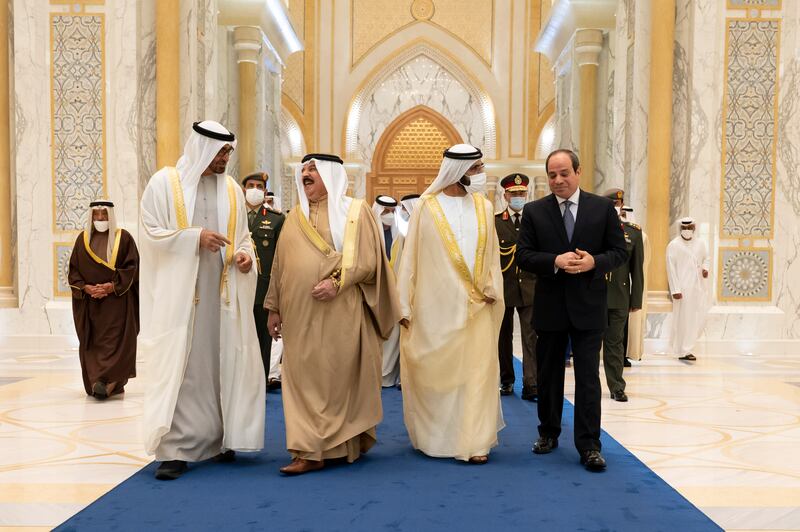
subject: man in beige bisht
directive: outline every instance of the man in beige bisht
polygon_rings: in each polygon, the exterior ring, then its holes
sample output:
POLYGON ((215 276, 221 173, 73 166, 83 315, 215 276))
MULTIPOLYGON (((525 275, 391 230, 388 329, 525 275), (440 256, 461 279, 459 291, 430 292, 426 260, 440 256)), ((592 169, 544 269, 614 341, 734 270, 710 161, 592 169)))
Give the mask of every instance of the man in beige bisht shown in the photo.
POLYGON ((450 457, 476 464, 487 463, 490 449, 498 444, 497 433, 504 427, 499 396, 498 336, 504 312, 503 279, 492 205, 481 192, 466 192, 474 182, 484 182, 482 152, 473 146, 460 144, 447 149, 437 178, 425 192, 411 219, 398 277, 403 329, 401 333, 401 375, 405 424, 414 447, 432 457, 450 457))
POLYGON ((284 474, 295 475, 322 469, 326 460, 340 458, 353 462, 376 442, 375 426, 382 420, 381 389, 381 346, 398 320, 395 279, 382 245, 383 232, 369 206, 363 201, 345 196, 348 183, 342 160, 335 155, 309 154, 304 157, 296 175, 299 205, 290 211, 284 223, 273 263, 270 285, 264 307, 269 310, 268 327, 273 338, 282 337, 285 349, 282 364, 282 395, 286 426, 287 447, 293 462, 279 470, 284 474))
POLYGON ((253 308, 257 278, 243 192, 237 182, 224 174, 228 159, 236 144, 234 135, 217 122, 207 121, 194 124, 176 168, 164 167, 150 179, 141 199, 141 242, 140 290, 141 330, 138 340, 138 355, 145 365, 146 390, 143 423, 146 451, 162 462, 155 474, 159 480, 173 480, 184 474, 188 463, 213 458, 219 462, 235 460, 234 450, 255 451, 263 448, 265 412, 263 367, 253 316, 253 308))

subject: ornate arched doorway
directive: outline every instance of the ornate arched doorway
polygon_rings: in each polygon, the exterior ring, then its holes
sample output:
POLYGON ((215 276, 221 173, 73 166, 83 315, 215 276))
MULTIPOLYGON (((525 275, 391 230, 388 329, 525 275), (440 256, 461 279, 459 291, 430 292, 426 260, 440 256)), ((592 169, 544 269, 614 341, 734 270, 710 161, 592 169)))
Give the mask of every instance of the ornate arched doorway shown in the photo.
POLYGON ((450 146, 462 142, 459 134, 451 123, 437 112, 425 106, 420 105, 409 110, 399 116, 386 128, 377 145, 372 160, 372 170, 367 176, 367 198, 370 202, 377 195, 384 194, 399 198, 407 194, 423 192, 436 176, 441 163, 444 150, 450 146))

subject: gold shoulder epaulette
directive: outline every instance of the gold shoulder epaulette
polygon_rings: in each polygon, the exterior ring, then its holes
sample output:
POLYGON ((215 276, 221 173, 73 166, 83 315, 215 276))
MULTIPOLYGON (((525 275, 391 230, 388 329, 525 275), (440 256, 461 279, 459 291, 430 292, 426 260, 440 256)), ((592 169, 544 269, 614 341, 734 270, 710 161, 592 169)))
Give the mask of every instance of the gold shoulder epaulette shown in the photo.
POLYGON ((627 222, 630 226, 638 230, 641 230, 641 227, 635 223, 631 222, 627 222))

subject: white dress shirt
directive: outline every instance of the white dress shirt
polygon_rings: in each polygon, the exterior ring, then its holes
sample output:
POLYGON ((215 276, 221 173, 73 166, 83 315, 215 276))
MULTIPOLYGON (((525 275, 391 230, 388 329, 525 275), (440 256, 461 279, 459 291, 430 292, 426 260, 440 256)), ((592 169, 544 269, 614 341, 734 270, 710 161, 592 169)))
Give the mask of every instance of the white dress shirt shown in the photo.
MULTIPOLYGON (((575 221, 577 221, 578 205, 580 192, 580 188, 576 188, 575 192, 570 197, 566 199, 556 196, 560 210, 562 215, 562 220, 565 213, 565 202, 568 200, 573 203, 569 207, 575 221)), ((554 265, 554 273, 558 273, 557 272, 559 268, 554 265)))
MULTIPOLYGON (((577 222, 578 204, 579 202, 580 188, 575 189, 577 190, 567 199, 573 203, 570 205, 570 209, 573 215, 573 219, 577 222)), ((563 218, 565 211, 565 205, 564 205, 567 200, 560 197, 556 196, 561 213, 563 218)))

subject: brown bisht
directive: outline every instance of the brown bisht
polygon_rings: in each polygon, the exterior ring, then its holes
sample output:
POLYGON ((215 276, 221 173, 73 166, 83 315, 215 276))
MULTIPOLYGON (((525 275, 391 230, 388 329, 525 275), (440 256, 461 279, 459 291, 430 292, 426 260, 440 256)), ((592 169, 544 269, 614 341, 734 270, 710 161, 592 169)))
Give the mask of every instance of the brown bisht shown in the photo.
POLYGON ((86 236, 86 231, 82 232, 76 240, 69 263, 69 281, 72 291, 73 318, 80 345, 79 353, 84 385, 87 394, 92 395, 92 388, 95 381, 105 384, 116 383, 111 395, 122 393, 129 378, 136 377, 136 352, 139 327, 138 276, 139 257, 137 247, 132 236, 126 230, 120 229, 116 231, 111 259, 107 257, 107 240, 110 233, 93 231, 91 237, 86 236), (112 283, 114 292, 101 299, 95 299, 84 291, 85 285, 94 285, 112 283))

